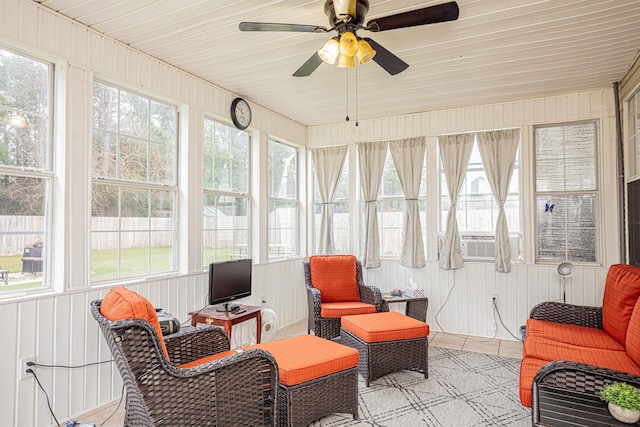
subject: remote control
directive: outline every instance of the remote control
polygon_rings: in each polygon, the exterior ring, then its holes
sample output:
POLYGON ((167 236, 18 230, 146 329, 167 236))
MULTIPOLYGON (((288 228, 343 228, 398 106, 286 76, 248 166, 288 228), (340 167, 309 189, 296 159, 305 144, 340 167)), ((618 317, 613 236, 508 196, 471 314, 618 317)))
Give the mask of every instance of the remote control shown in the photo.
POLYGON ((241 308, 241 309, 236 310, 236 312, 234 313, 239 314, 246 312, 246 309, 241 308))

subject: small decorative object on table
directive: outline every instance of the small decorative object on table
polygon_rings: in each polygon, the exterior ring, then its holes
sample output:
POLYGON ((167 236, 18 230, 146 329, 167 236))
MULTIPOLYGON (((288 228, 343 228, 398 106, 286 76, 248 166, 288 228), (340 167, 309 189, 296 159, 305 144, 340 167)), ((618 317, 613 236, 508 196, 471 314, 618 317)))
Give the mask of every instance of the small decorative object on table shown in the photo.
POLYGON ((395 296, 399 297, 403 295, 402 291, 399 289, 394 289, 389 293, 393 296, 395 296))
POLYGON ((612 416, 619 421, 631 424, 640 421, 640 391, 633 386, 622 382, 615 382, 608 385, 601 390, 601 399, 608 403, 608 409, 612 416))

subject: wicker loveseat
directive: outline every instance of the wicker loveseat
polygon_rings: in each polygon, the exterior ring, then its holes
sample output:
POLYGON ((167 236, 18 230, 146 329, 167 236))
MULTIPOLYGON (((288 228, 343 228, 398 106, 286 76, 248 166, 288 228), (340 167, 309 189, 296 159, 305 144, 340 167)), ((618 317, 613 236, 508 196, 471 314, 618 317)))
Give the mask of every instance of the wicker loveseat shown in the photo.
POLYGON ((533 425, 551 425, 555 426, 572 425, 611 425, 612 421, 607 413, 606 404, 599 399, 599 391, 606 385, 614 381, 624 381, 640 387, 640 269, 629 265, 617 264, 610 267, 607 274, 602 307, 589 307, 550 302, 541 303, 534 307, 527 322, 520 374, 520 397, 522 405, 532 407, 533 425))
POLYGON ((378 288, 364 285, 361 263, 352 255, 316 255, 310 257, 309 261, 304 263, 305 281, 308 303, 308 332, 314 331, 315 335, 328 339, 340 337, 341 316, 373 313, 388 310, 387 306, 383 304, 382 294, 378 288))
POLYGON ((110 290, 103 300, 91 302, 91 311, 101 328, 126 388, 126 403, 125 426, 250 426, 277 425, 277 406, 278 374, 276 362, 270 354, 262 350, 251 350, 238 353, 230 350, 227 336, 221 328, 214 326, 190 328, 163 338, 154 307, 140 295, 121 287, 110 290))

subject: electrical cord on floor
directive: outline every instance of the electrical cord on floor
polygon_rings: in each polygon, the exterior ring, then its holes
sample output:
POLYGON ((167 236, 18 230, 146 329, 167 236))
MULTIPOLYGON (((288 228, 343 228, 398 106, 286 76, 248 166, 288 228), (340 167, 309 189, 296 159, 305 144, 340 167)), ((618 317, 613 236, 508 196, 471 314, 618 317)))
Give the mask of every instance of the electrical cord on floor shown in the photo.
POLYGON ((119 401, 118 404, 114 410, 99 426, 101 426, 107 423, 108 420, 115 415, 121 406, 124 397, 125 391, 125 386, 123 383, 122 389, 121 396, 119 401))
POLYGON ((50 403, 50 400, 48 395, 38 378, 34 371, 31 369, 27 369, 26 372, 29 373, 34 376, 35 379, 39 387, 45 395, 47 404, 51 415, 55 421, 56 425, 60 427, 60 424, 54 413, 50 403))
POLYGON ((445 300, 441 306, 436 313, 434 317, 435 322, 443 333, 447 333, 441 325, 438 320, 438 316, 451 297, 452 292, 456 284, 456 272, 457 271, 453 270, 453 282, 445 300))
MULTIPOLYGON (((59 368, 74 369, 114 362, 114 360, 113 359, 105 361, 94 362, 81 365, 53 365, 43 364, 32 362, 27 362, 27 366, 30 367, 25 371, 33 375, 39 387, 45 395, 49 411, 55 422, 58 427, 62 427, 61 426, 53 411, 48 394, 40 382, 35 372, 31 367, 50 368, 59 368)), ((121 399, 116 410, 119 408, 122 400, 122 395, 121 399)), ((107 418, 103 424, 116 412, 115 412, 107 418)), ((77 422, 77 420, 73 420, 74 422, 74 426, 77 422)), ((124 384, 123 386, 123 396, 124 394, 124 384)))
POLYGON ((494 313, 497 313, 500 323, 505 329, 512 337, 519 341, 522 341, 522 339, 517 337, 511 333, 511 332, 508 328, 504 323, 502 319, 496 303, 495 298, 492 302, 494 307, 494 313))

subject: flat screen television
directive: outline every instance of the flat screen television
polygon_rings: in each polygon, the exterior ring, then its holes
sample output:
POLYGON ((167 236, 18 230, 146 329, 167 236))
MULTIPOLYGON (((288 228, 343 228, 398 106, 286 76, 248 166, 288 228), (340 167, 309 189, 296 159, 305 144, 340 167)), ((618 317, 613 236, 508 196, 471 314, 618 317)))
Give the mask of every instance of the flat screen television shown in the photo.
POLYGON ((211 263, 209 271, 209 305, 221 305, 216 309, 219 311, 231 311, 237 309, 239 306, 229 303, 237 299, 250 296, 252 288, 251 284, 252 264, 252 259, 241 259, 211 263))

